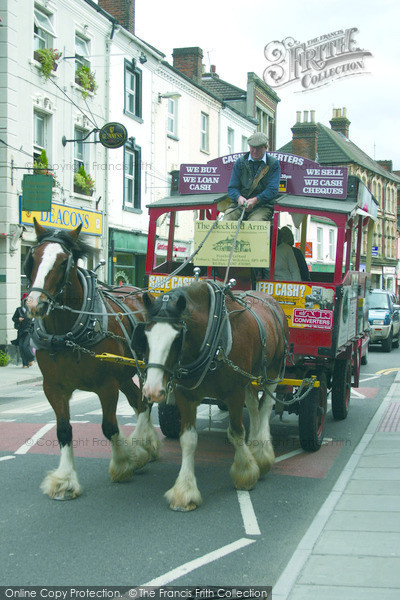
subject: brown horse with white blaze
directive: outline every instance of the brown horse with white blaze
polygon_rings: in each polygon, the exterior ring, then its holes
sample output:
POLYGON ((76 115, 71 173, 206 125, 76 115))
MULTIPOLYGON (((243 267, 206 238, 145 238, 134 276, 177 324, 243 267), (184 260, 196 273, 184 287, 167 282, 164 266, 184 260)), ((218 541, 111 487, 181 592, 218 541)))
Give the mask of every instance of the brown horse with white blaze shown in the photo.
POLYGON ((283 373, 289 332, 286 317, 278 303, 271 297, 260 292, 227 293, 213 282, 197 282, 187 287, 174 290, 156 299, 146 293, 142 297, 147 311, 147 322, 140 325, 135 332, 136 344, 146 353, 147 371, 143 390, 144 398, 150 402, 164 402, 172 388, 181 416, 180 442, 182 453, 182 463, 176 483, 165 495, 173 510, 194 510, 202 502, 194 471, 194 455, 197 444, 197 433, 195 427, 196 409, 204 397, 216 398, 228 406, 230 422, 228 436, 235 449, 234 461, 230 471, 235 488, 243 490, 251 489, 260 477, 269 470, 275 459, 270 435, 269 420, 273 404, 273 393, 283 373), (245 402, 250 414, 250 432, 246 441, 242 418, 245 402), (251 382, 257 377, 264 393, 260 401, 251 382))
POLYGON ((158 456, 159 441, 150 419, 150 409, 132 379, 136 372, 135 368, 101 361, 95 355, 106 353, 132 357, 130 342, 136 322, 143 320, 142 291, 136 288, 115 288, 109 290, 97 284, 95 273, 78 267, 77 261, 92 250, 79 239, 81 226, 72 231, 51 231, 40 226, 35 219, 34 223, 38 244, 31 249, 25 264, 25 271, 31 284, 26 304, 30 316, 34 318, 33 343, 37 347, 36 356, 43 378, 43 389, 56 415, 58 440, 61 454, 58 468, 48 474, 41 485, 43 492, 54 498, 75 498, 82 490, 75 467, 69 402, 74 389, 89 391, 98 394, 102 408, 102 429, 105 436, 111 442, 112 456, 109 470, 112 481, 125 481, 137 469, 158 456), (116 415, 119 390, 123 391, 138 417, 138 423, 130 438, 126 439, 119 428, 116 415))

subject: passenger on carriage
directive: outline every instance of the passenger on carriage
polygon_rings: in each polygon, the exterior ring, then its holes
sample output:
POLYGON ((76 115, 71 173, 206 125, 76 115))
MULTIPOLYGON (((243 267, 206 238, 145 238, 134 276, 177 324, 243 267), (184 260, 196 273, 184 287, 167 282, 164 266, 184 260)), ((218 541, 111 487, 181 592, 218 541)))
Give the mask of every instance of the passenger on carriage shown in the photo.
POLYGON ((301 249, 294 246, 294 237, 292 232, 290 228, 285 226, 280 229, 279 235, 281 240, 291 246, 299 268, 301 279, 303 281, 311 281, 310 273, 308 267, 307 263, 301 249))
POLYGON ((259 221, 271 221, 273 217, 275 201, 278 194, 281 171, 279 161, 267 154, 268 144, 268 138, 264 133, 258 132, 248 138, 249 152, 239 158, 234 164, 228 190, 228 195, 231 200, 231 204, 225 213, 223 220, 235 221, 240 218, 244 206, 246 206, 244 220, 259 221))
POLYGON ((278 232, 278 241, 275 256, 275 264, 274 279, 277 281, 301 281, 300 271, 292 247, 284 240, 285 236, 285 232, 282 237, 281 229, 278 232))

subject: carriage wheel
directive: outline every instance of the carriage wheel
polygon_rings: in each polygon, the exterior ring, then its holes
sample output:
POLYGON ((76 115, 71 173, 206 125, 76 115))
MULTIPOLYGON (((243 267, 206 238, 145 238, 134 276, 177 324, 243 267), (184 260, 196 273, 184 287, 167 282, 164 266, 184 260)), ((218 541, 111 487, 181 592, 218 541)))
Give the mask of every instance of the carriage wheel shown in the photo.
POLYGON ((349 408, 351 388, 351 360, 336 360, 333 371, 332 386, 332 411, 333 417, 337 420, 344 420, 347 416, 349 408))
POLYGON ((181 417, 180 412, 177 406, 175 405, 166 404, 166 402, 158 403, 158 415, 160 428, 164 436, 175 439, 179 438, 181 427, 181 417))
POLYGON ((327 381, 325 373, 319 373, 317 377, 320 383, 320 387, 314 387, 306 398, 300 402, 299 411, 299 435, 301 447, 305 450, 311 452, 317 451, 321 446, 323 439, 323 430, 327 408, 327 381))

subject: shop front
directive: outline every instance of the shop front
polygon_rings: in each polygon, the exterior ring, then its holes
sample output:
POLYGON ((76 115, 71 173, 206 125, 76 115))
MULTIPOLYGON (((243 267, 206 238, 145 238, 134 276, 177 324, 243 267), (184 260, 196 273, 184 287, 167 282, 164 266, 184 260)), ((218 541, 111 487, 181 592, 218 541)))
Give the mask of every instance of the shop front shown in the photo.
POLYGON ((143 287, 143 283, 145 270, 145 264, 147 248, 147 236, 140 232, 125 231, 111 228, 109 230, 109 283, 112 285, 131 285, 139 287, 143 287))

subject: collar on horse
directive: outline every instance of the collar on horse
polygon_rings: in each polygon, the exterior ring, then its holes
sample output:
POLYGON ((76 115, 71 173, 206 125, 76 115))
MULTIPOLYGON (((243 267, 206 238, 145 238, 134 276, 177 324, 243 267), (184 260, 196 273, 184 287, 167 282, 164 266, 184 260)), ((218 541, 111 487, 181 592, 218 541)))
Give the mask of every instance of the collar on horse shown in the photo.
MULTIPOLYGON (((209 370, 213 370, 217 368, 220 359, 224 356, 228 356, 232 346, 232 336, 229 316, 225 304, 225 292, 218 284, 212 281, 207 281, 210 299, 210 307, 207 327, 198 357, 190 363, 181 364, 187 326, 185 320, 175 324, 181 329, 181 339, 177 362, 172 369, 160 364, 148 363, 145 368, 153 367, 160 368, 172 375, 175 386, 184 387, 180 381, 197 379, 197 383, 190 390, 200 385, 209 370)), ((174 319, 167 312, 170 296, 167 294, 163 296, 161 309, 157 316, 152 318, 152 322, 165 322, 174 323, 174 319)), ((144 328, 146 324, 138 324, 144 328)))
POLYGON ((50 351, 65 349, 69 342, 83 346, 89 346, 97 344, 105 337, 108 327, 108 318, 106 309, 96 285, 96 277, 95 273, 78 267, 77 271, 83 290, 83 299, 81 310, 70 331, 62 335, 48 333, 45 327, 43 320, 34 320, 34 324, 32 338, 34 347, 38 349, 44 349, 50 351))

